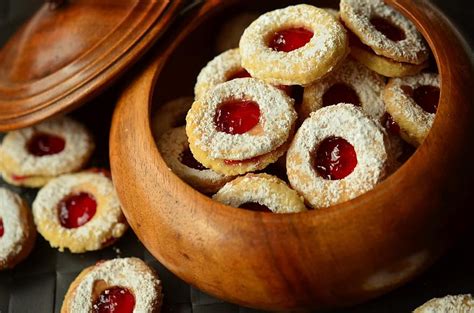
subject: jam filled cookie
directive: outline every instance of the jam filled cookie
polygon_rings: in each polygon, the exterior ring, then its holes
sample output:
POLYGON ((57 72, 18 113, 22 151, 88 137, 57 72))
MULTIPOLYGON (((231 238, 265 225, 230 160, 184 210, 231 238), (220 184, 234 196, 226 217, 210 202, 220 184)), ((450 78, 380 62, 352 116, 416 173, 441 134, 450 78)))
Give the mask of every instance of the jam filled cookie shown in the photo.
POLYGON ((232 181, 226 184, 218 193, 213 196, 213 199, 224 204, 238 208, 243 208, 255 211, 271 212, 276 213, 293 213, 307 211, 303 199, 293 190, 287 186, 285 182, 278 178, 267 174, 248 174, 232 181))
POLYGON ((84 126, 69 118, 64 117, 44 122, 38 125, 23 129, 10 132, 6 135, 0 148, 0 165, 2 169, 4 179, 10 184, 29 187, 41 187, 51 179, 59 175, 80 170, 88 160, 94 149, 94 144, 91 136, 84 126))
POLYGON ((149 267, 141 260, 137 258, 125 258, 121 259, 115 259, 97 263, 96 265, 84 269, 71 284, 65 296, 61 310, 61 313, 100 313, 111 312, 130 313, 134 312, 147 313, 156 313, 160 312, 163 297, 161 283, 154 270, 149 267))
POLYGON ((219 85, 212 89, 202 98, 195 101, 187 116, 186 130, 193 155, 204 166, 224 175, 236 175, 263 169, 269 164, 275 162, 285 152, 292 133, 293 127, 297 116, 293 106, 293 100, 282 91, 253 77, 233 80, 219 85))
POLYGON ((181 97, 170 101, 159 107, 155 113, 152 120, 152 129, 155 139, 159 139, 164 133, 173 128, 179 127, 185 125, 185 118, 187 113, 191 107, 193 101, 193 97, 181 97))
POLYGON ((393 8, 385 4, 383 0, 341 0, 340 5, 340 15, 346 26, 360 39, 362 43, 370 47, 377 55, 381 55, 389 59, 394 61, 412 64, 421 64, 427 61, 429 56, 429 50, 422 36, 418 31, 413 23, 393 8))
POLYGON ((382 98, 382 94, 385 83, 383 77, 371 71, 361 64, 350 59, 346 59, 340 68, 332 72, 322 79, 305 88, 301 109, 302 117, 304 118, 308 117, 310 113, 324 107, 341 103, 349 103, 361 107, 364 112, 375 120, 380 122, 385 112, 385 105, 382 98))
POLYGON ((414 313, 469 313, 474 313, 474 298, 470 295, 457 295, 455 296, 449 295, 442 298, 435 298, 427 302, 421 306, 414 310, 414 313))
POLYGON ((36 237, 36 230, 34 226, 33 219, 27 204, 16 194, 4 188, 0 188, 0 271, 5 269, 12 268, 27 257, 33 248, 36 237))
POLYGON ((165 133, 157 142, 158 147, 164 159, 173 172, 185 181, 198 190, 205 193, 213 193, 219 190, 224 184, 233 179, 233 176, 225 176, 206 168, 195 159, 190 150, 186 133, 185 127, 181 127, 172 129, 165 133))
POLYGON ((428 73, 423 73, 418 75, 402 78, 391 79, 385 88, 384 95, 385 104, 388 112, 398 124, 402 130, 401 135, 404 139, 416 147, 421 144, 431 128, 434 120, 438 105, 440 92, 439 85, 439 78, 438 74, 428 73))
POLYGON ((226 22, 222 26, 217 36, 216 44, 216 48, 219 53, 238 47, 240 39, 244 31, 254 20, 258 18, 258 14, 254 12, 244 12, 232 17, 226 22))
POLYGON ((254 77, 276 85, 308 85, 323 76, 337 66, 345 58, 349 51, 347 34, 344 28, 335 17, 323 9, 305 4, 301 4, 269 12, 261 16, 248 27, 243 34, 239 45, 242 58, 242 65, 254 77))
POLYGON ((287 169, 288 177, 292 187, 302 195, 313 208, 328 207, 354 198, 371 189, 384 178, 389 160, 387 150, 388 142, 380 126, 366 115, 359 109, 350 104, 339 104, 323 108, 313 113, 304 122, 298 131, 287 153, 287 169))
POLYGON ((118 198, 111 180, 107 177, 99 173, 84 172, 80 173, 64 175, 52 180, 40 190, 33 204, 33 215, 39 233, 49 242, 52 247, 57 247, 62 252, 66 247, 73 253, 79 253, 101 249, 112 244, 123 235, 127 228, 127 224, 121 209, 118 198))

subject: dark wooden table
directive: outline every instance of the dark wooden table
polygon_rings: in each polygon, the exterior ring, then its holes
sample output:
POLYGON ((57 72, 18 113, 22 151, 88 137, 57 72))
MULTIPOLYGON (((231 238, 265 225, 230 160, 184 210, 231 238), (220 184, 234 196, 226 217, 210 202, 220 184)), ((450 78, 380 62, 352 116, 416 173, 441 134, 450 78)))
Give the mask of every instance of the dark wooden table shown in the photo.
MULTIPOLYGON (((14 270, 0 273, 0 313, 26 313, 59 312, 63 297, 70 283, 83 268, 94 263, 98 260, 116 257, 135 256, 142 258, 157 270, 163 282, 165 295, 165 303, 164 312, 185 313, 243 313, 260 312, 226 303, 205 294, 181 281, 155 260, 143 247, 130 230, 115 246, 98 252, 74 255, 67 252, 61 253, 52 248, 39 236, 34 250, 31 256, 14 270)), ((385 296, 365 304, 353 308, 335 311, 353 313, 392 313, 410 312, 417 306, 434 297, 439 297, 447 294, 474 293, 474 231, 474 226, 473 231, 461 238, 459 243, 454 247, 427 272, 409 284, 385 296)), ((92 160, 92 166, 108 166, 108 136, 109 124, 103 121, 110 121, 116 97, 112 89, 75 112, 73 116, 84 122, 95 133, 98 148, 92 160), (102 107, 101 111, 97 113, 97 107, 102 107)), ((0 0, 0 46, 15 30, 42 2, 41 0, 0 0)), ((435 2, 460 28, 470 43, 474 42, 474 25, 471 21, 474 16, 474 3, 470 0, 436 0, 435 2)), ((0 181, 0 186, 4 186, 20 193, 31 203, 36 194, 35 190, 11 187, 0 181)))

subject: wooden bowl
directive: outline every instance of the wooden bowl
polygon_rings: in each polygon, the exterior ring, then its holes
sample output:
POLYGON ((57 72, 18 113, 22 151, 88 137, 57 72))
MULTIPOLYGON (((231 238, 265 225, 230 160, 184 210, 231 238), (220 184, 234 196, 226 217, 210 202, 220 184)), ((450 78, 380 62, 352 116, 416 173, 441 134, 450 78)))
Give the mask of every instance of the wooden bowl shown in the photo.
MULTIPOLYGON (((473 180, 472 146, 474 133, 472 92, 474 88, 471 55, 459 34, 448 20, 426 0, 387 0, 414 21, 431 46, 441 75, 441 95, 436 120, 426 141, 399 170, 371 191, 353 200, 333 207, 295 214, 284 215, 260 213, 225 206, 214 201, 190 187, 169 170, 155 145, 150 128, 151 105, 177 96, 190 95, 198 71, 212 56, 213 39, 217 23, 242 7, 240 1, 205 1, 201 8, 196 8, 178 23, 165 41, 155 50, 153 58, 125 90, 116 109, 110 139, 110 153, 113 177, 129 223, 149 251, 170 270, 187 282, 217 297, 245 306, 273 310, 309 308, 327 308, 352 305, 385 293, 407 282, 435 261, 471 219, 469 195, 473 180)), ((284 1, 258 1, 268 10, 285 5, 284 1)), ((247 5, 254 6, 256 1, 246 1, 247 5)))

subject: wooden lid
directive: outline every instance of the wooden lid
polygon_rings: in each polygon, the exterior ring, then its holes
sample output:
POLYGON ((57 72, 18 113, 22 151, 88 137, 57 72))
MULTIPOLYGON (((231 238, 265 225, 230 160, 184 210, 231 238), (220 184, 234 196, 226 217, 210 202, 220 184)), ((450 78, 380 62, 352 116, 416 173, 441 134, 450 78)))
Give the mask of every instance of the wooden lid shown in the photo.
POLYGON ((55 114, 82 104, 107 86, 130 65, 139 58, 162 33, 172 20, 183 0, 71 0, 58 7, 46 3, 10 40, 0 51, 0 131, 24 127, 41 121, 55 114))

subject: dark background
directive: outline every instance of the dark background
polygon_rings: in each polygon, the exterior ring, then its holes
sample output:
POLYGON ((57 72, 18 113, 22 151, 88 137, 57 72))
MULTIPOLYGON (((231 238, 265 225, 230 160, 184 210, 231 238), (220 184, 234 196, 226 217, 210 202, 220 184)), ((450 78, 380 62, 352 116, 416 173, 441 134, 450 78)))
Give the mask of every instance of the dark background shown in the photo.
MULTIPOLYGON (((138 256, 157 270, 163 282, 165 297, 164 313, 254 313, 258 311, 238 307, 208 296, 181 281, 163 267, 146 251, 130 230, 115 246, 98 252, 74 255, 67 252, 61 253, 53 249, 39 236, 35 249, 30 257, 13 271, 0 272, 0 313, 17 313, 30 312, 34 313, 59 312, 63 297, 70 283, 83 268, 95 263, 98 259, 107 259, 119 256, 138 256)), ((474 293, 474 230, 462 237, 458 244, 454 247, 428 271, 409 284, 385 296, 354 308, 336 311, 340 313, 396 313, 409 312, 431 298, 444 296, 448 294, 474 293)), ((95 133, 98 148, 92 160, 92 166, 108 166, 108 124, 103 121, 110 121, 112 106, 98 114, 94 108, 96 103, 114 103, 115 93, 110 91, 73 113, 74 117, 84 122, 95 133)), ((0 0, 0 47, 24 20, 42 4, 42 0, 0 0)), ((434 1, 452 20, 461 30, 471 45, 474 41, 474 23, 470 20, 474 18, 474 0, 436 0, 434 1)), ((8 187, 18 192, 30 202, 34 199, 36 192, 32 190, 8 187)), ((0 187, 6 185, 0 179, 0 187)))

